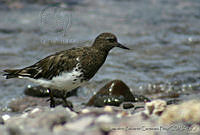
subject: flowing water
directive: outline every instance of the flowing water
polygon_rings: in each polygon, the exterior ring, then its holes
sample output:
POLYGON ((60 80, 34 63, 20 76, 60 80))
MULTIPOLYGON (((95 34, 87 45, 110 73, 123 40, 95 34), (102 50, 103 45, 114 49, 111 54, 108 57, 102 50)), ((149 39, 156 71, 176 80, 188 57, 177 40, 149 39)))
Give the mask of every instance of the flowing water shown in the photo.
MULTIPOLYGON (((2 70, 8 68, 21 68, 32 64, 52 53, 73 47, 87 45, 91 45, 95 37, 102 32, 111 32, 117 35, 118 41, 132 49, 129 51, 116 48, 111 51, 104 65, 92 80, 84 87, 79 90, 79 95, 87 100, 95 92, 110 80, 117 79, 123 80, 132 90, 135 93, 149 95, 154 99, 158 93, 165 93, 169 91, 174 91, 181 95, 177 98, 185 99, 198 98, 200 87, 200 0, 142 0, 112 0, 108 1, 104 0, 76 0, 71 0, 71 2, 64 4, 64 3, 51 6, 35 3, 27 3, 19 4, 13 8, 6 8, 0 5, 0 63, 1 77, 3 73, 2 70)), ((4 107, 13 99, 23 96, 24 89, 30 82, 25 80, 15 79, 6 80, 2 76, 0 79, 0 106, 4 107)))

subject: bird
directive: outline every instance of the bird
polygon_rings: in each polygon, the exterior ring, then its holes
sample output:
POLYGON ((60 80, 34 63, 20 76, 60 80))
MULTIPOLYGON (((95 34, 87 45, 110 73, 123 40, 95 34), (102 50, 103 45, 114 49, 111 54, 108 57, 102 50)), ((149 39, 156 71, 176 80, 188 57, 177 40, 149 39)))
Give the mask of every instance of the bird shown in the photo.
MULTIPOLYGON (((131 50, 127 47, 118 42, 117 38, 113 33, 105 32, 98 35, 91 46, 85 46, 81 47, 73 48, 55 53, 44 58, 32 65, 21 69, 4 69, 6 79, 15 78, 22 78, 27 79, 45 88, 47 88, 49 93, 50 107, 55 107, 55 101, 52 92, 55 89, 66 93, 85 84, 93 77, 104 63, 109 53, 112 48, 117 47, 124 49, 131 50)), ((67 102, 66 101, 65 93, 63 96, 63 101, 67 102)))

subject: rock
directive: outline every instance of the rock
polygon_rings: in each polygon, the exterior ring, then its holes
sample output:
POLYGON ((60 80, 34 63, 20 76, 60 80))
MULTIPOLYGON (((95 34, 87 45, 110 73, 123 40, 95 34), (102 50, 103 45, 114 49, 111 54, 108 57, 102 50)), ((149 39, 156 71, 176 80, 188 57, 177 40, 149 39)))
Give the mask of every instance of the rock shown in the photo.
POLYGON ((1 117, 3 121, 4 121, 8 120, 11 116, 7 114, 5 114, 1 117))
POLYGON ((83 109, 82 108, 81 113, 86 114, 86 113, 90 113, 90 110, 88 109, 83 109))
POLYGON ((171 99, 167 101, 167 105, 176 104, 180 103, 182 101, 179 99, 171 99))
MULTIPOLYGON (((47 89, 48 88, 45 88, 41 86, 34 86, 28 85, 24 91, 25 95, 36 97, 49 97, 49 93, 47 89)), ((63 91, 56 90, 52 90, 52 92, 54 96, 55 97, 60 98, 64 97, 62 96, 65 95, 65 93, 61 92, 63 91)), ((77 95, 77 89, 75 89, 71 91, 67 93, 66 93, 66 97, 75 96, 77 95)))
POLYGON ((145 110, 147 115, 155 115, 160 116, 165 110, 167 106, 167 105, 166 101, 162 100, 153 100, 155 101, 147 102, 145 105, 145 110))
POLYGON ((134 104, 130 103, 124 103, 123 106, 124 109, 129 109, 134 107, 134 104))
POLYGON ((123 102, 134 102, 145 101, 149 101, 149 99, 143 96, 139 95, 133 95, 130 90, 129 88, 123 81, 119 80, 114 80, 108 83, 97 92, 97 94, 92 97, 87 104, 87 106, 91 106, 102 107, 106 105, 118 106, 123 102))
POLYGON ((163 113, 160 118, 160 123, 165 124, 170 124, 176 122, 182 121, 192 123, 200 123, 200 101, 198 100, 190 100, 192 101, 187 101, 182 103, 178 105, 169 105, 163 113))
POLYGON ((101 115, 97 118, 96 118, 95 122, 98 123, 112 123, 113 121, 112 116, 110 116, 106 114, 102 115, 101 115))
POLYGON ((150 99, 142 95, 137 95, 135 94, 133 95, 135 99, 135 102, 149 102, 150 100, 150 99))
POLYGON ((48 93, 47 89, 41 86, 33 86, 29 85, 25 88, 24 93, 26 95, 36 97, 49 97, 49 93, 48 93))
POLYGON ((110 106, 105 106, 103 110, 106 112, 113 112, 113 108, 110 106))
MULTIPOLYGON (((25 134, 27 135, 36 134, 40 135, 47 134, 51 135, 56 134, 60 135, 65 134, 71 134, 73 135, 94 133, 95 134, 107 134, 111 135, 124 134, 157 134, 168 133, 173 134, 173 131, 166 131, 169 127, 171 123, 175 124, 176 128, 179 125, 188 129, 192 128, 192 131, 184 130, 190 133, 200 133, 200 130, 193 131, 193 129, 200 129, 199 123, 200 123, 200 117, 199 113, 200 109, 200 101, 194 100, 190 101, 177 105, 168 105, 167 107, 167 102, 163 100, 155 100, 151 102, 143 103, 145 102, 124 102, 120 105, 124 108, 112 106, 105 106, 104 108, 90 107, 85 107, 80 113, 76 113, 72 111, 68 108, 63 108, 62 106, 58 106, 55 108, 49 108, 49 104, 44 100, 47 106, 43 106, 39 105, 37 107, 31 106, 21 109, 24 112, 21 114, 9 115, 5 114, 3 115, 6 120, 4 120, 4 125, 0 125, 0 134, 10 135, 21 135, 25 134), (143 107, 145 103, 145 111, 135 108, 138 107, 143 107), (131 107, 134 107, 134 109, 128 110, 124 110, 131 107)), ((24 102, 36 101, 39 99, 45 99, 41 98, 30 97, 30 99, 22 100, 24 102)), ((134 96, 139 99, 142 96, 134 96)))

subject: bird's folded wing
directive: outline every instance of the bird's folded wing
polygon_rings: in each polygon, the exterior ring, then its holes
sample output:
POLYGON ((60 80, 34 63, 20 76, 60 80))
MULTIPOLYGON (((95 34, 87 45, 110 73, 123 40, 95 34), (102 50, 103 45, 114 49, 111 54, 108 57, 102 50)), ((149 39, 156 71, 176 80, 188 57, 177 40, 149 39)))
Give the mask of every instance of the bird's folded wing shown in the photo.
POLYGON ((75 57, 70 57, 70 55, 58 54, 56 55, 52 55, 47 57, 43 59, 31 66, 21 69, 17 69, 11 70, 13 69, 7 69, 3 71, 7 72, 8 73, 4 74, 8 80, 10 78, 21 77, 27 77, 37 79, 41 78, 50 80, 51 79, 55 76, 57 76, 64 71, 70 70, 70 67, 74 66, 75 63, 72 62, 74 58, 75 57), (70 65, 67 63, 71 63, 70 65))

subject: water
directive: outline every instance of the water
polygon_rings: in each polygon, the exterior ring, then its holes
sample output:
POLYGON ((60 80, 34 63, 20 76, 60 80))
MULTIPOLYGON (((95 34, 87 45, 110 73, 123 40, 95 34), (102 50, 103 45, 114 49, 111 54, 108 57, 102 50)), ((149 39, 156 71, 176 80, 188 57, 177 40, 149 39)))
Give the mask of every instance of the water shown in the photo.
MULTIPOLYGON (((2 70, 8 68, 21 68, 32 64, 48 55, 61 50, 84 45, 90 45, 95 37, 102 32, 111 32, 116 34, 120 42, 133 49, 129 51, 116 48, 112 50, 104 65, 95 77, 91 80, 89 84, 80 90, 80 95, 87 99, 107 82, 114 79, 118 79, 122 80, 136 93, 146 94, 146 91, 155 91, 154 85, 159 85, 163 86, 163 90, 158 92, 165 93, 174 90, 180 94, 182 99, 195 98, 199 98, 200 82, 200 0, 175 0, 171 1, 163 0, 137 0, 131 1, 127 0, 123 1, 115 0, 108 1, 104 0, 97 1, 87 0, 82 0, 67 5, 58 3, 57 8, 62 10, 57 13, 64 13, 66 19, 60 15, 60 22, 56 23, 53 19, 55 11, 50 11, 46 5, 34 4, 25 3, 21 9, 13 9, 9 10, 5 8, 1 8, 0 13, 0 71, 0 75, 3 75, 2 70), (66 31, 62 31, 63 22, 67 22, 66 31), (47 24, 41 20, 41 16, 46 18, 47 24), (55 28, 61 29, 60 31, 55 28)), ((0 106, 5 107, 13 99, 23 96, 23 90, 30 82, 22 80, 16 79, 5 80, 4 78, 0 78, 0 106)))

